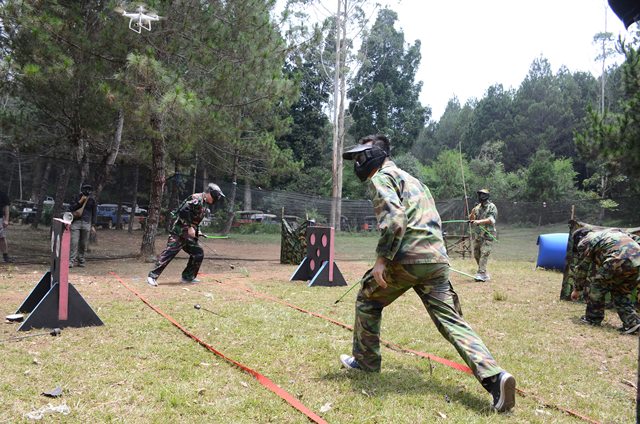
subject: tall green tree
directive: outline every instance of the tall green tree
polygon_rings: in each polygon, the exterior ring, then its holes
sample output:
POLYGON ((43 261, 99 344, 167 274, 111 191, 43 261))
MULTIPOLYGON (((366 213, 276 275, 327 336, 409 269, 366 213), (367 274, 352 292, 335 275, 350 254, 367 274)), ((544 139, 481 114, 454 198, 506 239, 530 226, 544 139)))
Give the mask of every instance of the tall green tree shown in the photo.
MULTIPOLYGON (((77 189, 89 176, 89 161, 101 162, 115 130, 113 123, 118 113, 103 89, 105 84, 124 63, 124 55, 115 27, 115 20, 108 18, 112 11, 108 1, 87 1, 67 2, 54 0, 49 2, 8 0, 0 4, 0 19, 2 23, 4 36, 0 38, 8 78, 5 87, 14 96, 20 100, 18 107, 26 106, 38 124, 39 139, 47 141, 34 146, 35 150, 55 157, 75 159, 81 179, 72 183, 77 189)), ((57 197, 53 212, 56 216, 61 210, 71 173, 67 168, 58 170, 57 197)))
POLYGON ((389 9, 381 9, 378 14, 377 18, 369 33, 364 35, 360 54, 364 62, 354 78, 353 87, 347 92, 350 100, 349 110, 353 118, 353 124, 348 131, 356 138, 372 133, 384 133, 391 137, 394 146, 400 151, 409 151, 431 114, 430 108, 421 106, 419 99, 422 83, 414 80, 421 58, 420 49, 421 43, 417 39, 413 45, 406 45, 403 32, 395 28, 397 13, 389 9))
POLYGON ((541 147, 532 158, 529 166, 526 171, 525 177, 526 181, 526 187, 523 194, 526 200, 533 201, 554 201, 573 197, 575 190, 575 179, 576 173, 573 169, 572 163, 570 159, 558 159, 547 149, 541 147))
POLYGON ((485 143, 507 139, 514 125, 513 97, 514 93, 510 90, 505 90, 501 84, 496 84, 489 88, 482 99, 478 100, 475 105, 473 114, 468 125, 460 126, 458 132, 462 132, 461 136, 462 140, 462 150, 471 157, 477 156, 485 143))

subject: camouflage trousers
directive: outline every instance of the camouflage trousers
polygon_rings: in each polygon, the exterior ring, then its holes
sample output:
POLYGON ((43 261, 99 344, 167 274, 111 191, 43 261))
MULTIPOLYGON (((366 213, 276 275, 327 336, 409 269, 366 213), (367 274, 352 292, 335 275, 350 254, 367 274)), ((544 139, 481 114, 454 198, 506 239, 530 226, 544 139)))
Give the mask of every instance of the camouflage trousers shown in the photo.
POLYGON ((488 260, 491 252, 493 244, 493 240, 486 239, 483 237, 478 237, 473 240, 473 255, 475 260, 478 265, 478 273, 486 274, 488 260))
POLYGON ((381 367, 380 338, 380 328, 383 308, 390 304, 411 287, 418 294, 432 320, 443 337, 453 345, 464 361, 472 370, 478 380, 493 376, 502 371, 480 338, 463 318, 457 296, 448 280, 449 266, 445 264, 426 264, 404 265, 392 262, 385 270, 384 277, 389 287, 381 289, 375 281, 370 270, 366 272, 361 281, 362 285, 357 297, 353 344, 353 355, 361 367, 366 371, 379 372, 381 367))
POLYGON ((596 275, 592 278, 590 283, 585 316, 590 322, 599 323, 604 319, 605 313, 605 297, 607 293, 611 293, 611 298, 618 314, 625 327, 631 327, 640 322, 640 317, 636 311, 631 292, 637 287, 640 282, 638 280, 640 269, 633 266, 629 261, 625 261, 622 265, 614 269, 604 266, 596 270, 596 275))
POLYGON ((198 240, 177 235, 171 234, 168 239, 167 246, 163 252, 159 256, 156 262, 156 267, 149 272, 149 277, 158 278, 163 271, 175 256, 182 250, 189 254, 190 256, 186 266, 182 272, 182 279, 191 280, 195 279, 198 273, 204 257, 203 249, 198 245, 198 240))

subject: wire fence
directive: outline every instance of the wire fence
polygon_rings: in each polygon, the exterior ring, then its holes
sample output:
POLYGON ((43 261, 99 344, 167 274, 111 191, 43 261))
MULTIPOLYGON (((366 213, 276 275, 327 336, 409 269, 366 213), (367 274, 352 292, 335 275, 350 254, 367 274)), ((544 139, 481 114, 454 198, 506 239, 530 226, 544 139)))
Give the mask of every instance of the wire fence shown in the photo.
MULTIPOLYGON (((561 201, 536 202, 493 200, 499 210, 498 223, 502 225, 542 226, 559 223, 566 223, 572 218, 598 225, 633 227, 640 223, 640 213, 635 205, 636 198, 612 198, 617 207, 603 208, 599 200, 569 199, 561 201)), ((64 189, 64 202, 71 203, 79 191, 80 174, 78 165, 70 159, 30 155, 20 155, 15 152, 0 151, 0 189, 4 190, 15 204, 31 200, 37 194, 47 197, 55 195, 61 169, 65 168, 69 174, 68 184, 64 189)), ((213 179, 229 197, 234 188, 236 193, 234 205, 219 205, 215 208, 221 213, 213 216, 223 220, 225 212, 232 207, 234 211, 253 211, 264 216, 273 217, 277 223, 282 215, 314 220, 319 223, 328 223, 334 199, 310 194, 264 189, 213 179)), ((110 168, 110 177, 100 195, 99 204, 130 204, 134 197, 134 187, 138 186, 136 202, 140 207, 147 209, 151 183, 150 170, 130 164, 117 164, 110 168)), ((162 207, 165 211, 174 209, 179 201, 195 191, 201 191, 209 181, 205 181, 203 170, 195 168, 188 173, 171 173, 167 175, 162 207)), ((373 231, 376 225, 372 202, 367 199, 342 199, 340 229, 344 231, 373 231)), ((437 208, 443 220, 467 219, 467 205, 472 208, 475 200, 460 198, 453 199, 436 199, 437 208)))

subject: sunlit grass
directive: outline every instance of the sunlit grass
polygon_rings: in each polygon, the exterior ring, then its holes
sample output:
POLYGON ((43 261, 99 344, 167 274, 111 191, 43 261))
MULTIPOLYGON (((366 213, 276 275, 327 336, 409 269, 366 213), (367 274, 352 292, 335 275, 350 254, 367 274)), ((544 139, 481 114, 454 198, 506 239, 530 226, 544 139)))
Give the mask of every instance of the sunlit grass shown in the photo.
MULTIPOLYGON (((149 266, 134 261, 108 266, 145 297, 207 343, 237 361, 264 374, 330 423, 423 423, 434 422, 467 423, 573 423, 581 421, 543 404, 537 398, 607 423, 632 422, 635 415, 635 390, 638 338, 617 334, 618 316, 609 310, 603 328, 579 325, 577 318, 584 312, 584 304, 559 301, 561 273, 535 270, 530 260, 503 260, 498 250, 489 261, 490 282, 478 283, 454 273, 451 280, 462 301, 463 313, 501 365, 512 373, 528 397, 518 396, 516 410, 506 416, 490 411, 490 398, 473 377, 426 359, 383 348, 383 369, 379 375, 348 372, 339 367, 338 356, 351 350, 352 333, 327 321, 250 293, 262 293, 352 326, 356 289, 349 292, 339 304, 333 304, 349 287, 307 287, 305 283, 287 281, 295 267, 260 261, 214 273, 220 284, 205 276, 199 285, 162 284, 158 289, 148 288, 140 278, 149 266), (193 308, 196 303, 225 317, 193 308)), ((47 418, 57 422, 170 422, 305 423, 309 420, 244 372, 195 343, 127 291, 116 279, 96 270, 96 275, 73 281, 105 323, 105 327, 65 329, 60 337, 37 337, 1 344, 0 422, 25 422, 24 414, 48 404, 68 404, 71 415, 47 418), (59 399, 47 399, 39 393, 61 385, 65 394, 59 399)), ((385 309, 381 337, 405 347, 461 362, 457 352, 436 330, 417 296, 411 290, 385 309)), ((355 283, 371 263, 376 236, 337 236, 337 263, 350 285, 355 283)), ((41 266, 12 268, 0 277, 0 294, 8 314, 41 275, 41 266)), ((258 244, 277 253, 279 237, 244 236, 235 238, 235 243, 258 244)), ((474 272, 475 264, 470 259, 452 259, 453 268, 474 272)), ((0 336, 4 339, 15 335, 15 325, 0 326, 0 336)))

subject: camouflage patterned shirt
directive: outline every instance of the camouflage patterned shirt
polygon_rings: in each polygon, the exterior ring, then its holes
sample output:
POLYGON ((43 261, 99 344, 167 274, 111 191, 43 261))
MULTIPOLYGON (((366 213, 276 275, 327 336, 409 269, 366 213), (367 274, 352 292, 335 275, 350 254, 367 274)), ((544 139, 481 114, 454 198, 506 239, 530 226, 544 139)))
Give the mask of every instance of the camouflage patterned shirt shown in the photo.
POLYGON ((476 238, 481 238, 492 239, 487 233, 488 232, 495 237, 496 231, 495 222, 497 221, 498 211, 494 203, 487 200, 485 206, 481 203, 477 204, 472 210, 470 216, 475 217, 474 220, 481 220, 489 218, 493 218, 493 222, 490 224, 480 225, 476 226, 476 225, 471 226, 472 231, 476 238))
POLYGON ((595 274, 602 273, 607 275, 616 274, 616 271, 625 272, 633 268, 640 269, 640 245, 628 234, 616 229, 605 229, 607 230, 594 231, 587 234, 578 244, 578 250, 580 253, 580 258, 575 268, 575 290, 582 290, 587 283, 587 278, 595 274))
POLYGON ((177 217, 175 220, 170 232, 176 235, 185 235, 189 227, 194 227, 197 235, 198 226, 205 216, 206 212, 206 208, 205 193, 195 193, 184 200, 177 210, 177 217))
POLYGON ((387 161, 370 179, 371 187, 373 191, 373 205, 381 234, 376 251, 377 255, 404 264, 431 263, 449 263, 441 228, 441 220, 436 208, 434 200, 428 188, 418 180, 398 167, 391 161, 387 161))

